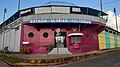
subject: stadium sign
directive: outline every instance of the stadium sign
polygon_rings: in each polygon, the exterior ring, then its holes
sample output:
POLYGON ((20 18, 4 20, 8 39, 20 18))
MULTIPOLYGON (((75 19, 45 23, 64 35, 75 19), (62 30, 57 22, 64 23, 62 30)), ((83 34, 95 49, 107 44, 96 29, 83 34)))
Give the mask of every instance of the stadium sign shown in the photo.
POLYGON ((83 23, 90 24, 93 23, 89 20, 85 20, 77 19, 64 19, 60 18, 57 18, 53 19, 32 19, 31 18, 30 23, 83 23))

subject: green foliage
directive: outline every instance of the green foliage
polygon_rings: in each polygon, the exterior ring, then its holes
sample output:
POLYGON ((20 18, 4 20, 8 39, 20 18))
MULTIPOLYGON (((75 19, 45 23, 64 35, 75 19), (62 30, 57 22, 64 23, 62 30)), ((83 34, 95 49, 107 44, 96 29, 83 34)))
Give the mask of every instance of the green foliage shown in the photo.
POLYGON ((99 18, 101 16, 101 12, 99 12, 98 15, 99 18))
POLYGON ((107 23, 108 20, 108 17, 105 19, 107 23))

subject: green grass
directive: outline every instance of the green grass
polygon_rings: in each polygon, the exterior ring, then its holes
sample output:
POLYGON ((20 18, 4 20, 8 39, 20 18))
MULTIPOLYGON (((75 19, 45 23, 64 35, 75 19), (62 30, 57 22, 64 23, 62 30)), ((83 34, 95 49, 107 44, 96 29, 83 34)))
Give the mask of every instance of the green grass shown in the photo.
POLYGON ((22 60, 18 58, 5 55, 0 55, 0 59, 1 58, 11 63, 17 63, 22 62, 22 60))

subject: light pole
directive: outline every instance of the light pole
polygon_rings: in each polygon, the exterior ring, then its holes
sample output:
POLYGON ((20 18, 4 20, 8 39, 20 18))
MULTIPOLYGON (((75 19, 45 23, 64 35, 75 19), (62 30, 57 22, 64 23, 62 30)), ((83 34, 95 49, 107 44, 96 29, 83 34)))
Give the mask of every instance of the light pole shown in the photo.
POLYGON ((102 0, 100 0, 100 10, 101 8, 100 16, 102 16, 102 0))
MULTIPOLYGON (((5 24, 3 24, 3 30, 2 28, 3 32, 2 30, 3 34, 3 43, 2 48, 4 52, 4 40, 5 32, 4 34, 5 30, 4 27, 5 29, 5 24)), ((3 23, 4 23, 6 14, 7 13, 7 9, 5 7, 4 9, 3 19, 3 23)))
POLYGON ((5 19, 5 14, 7 13, 7 9, 5 7, 4 10, 3 19, 3 23, 5 19))
POLYGON ((20 0, 18 0, 18 8, 19 18, 20 16, 20 10, 19 12, 20 8, 20 0))
POLYGON ((115 17, 116 23, 116 28, 118 32, 118 26, 117 19, 116 8, 114 8, 115 17))
POLYGON ((18 0, 18 12, 20 9, 20 0, 18 0))

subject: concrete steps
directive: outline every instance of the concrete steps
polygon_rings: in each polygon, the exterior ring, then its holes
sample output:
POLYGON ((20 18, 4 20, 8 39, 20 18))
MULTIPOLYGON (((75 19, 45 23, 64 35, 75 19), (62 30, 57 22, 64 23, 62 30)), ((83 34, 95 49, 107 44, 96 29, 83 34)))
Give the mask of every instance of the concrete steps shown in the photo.
POLYGON ((53 49, 49 54, 73 54, 67 49, 69 48, 53 48, 53 49), (57 53, 57 52, 58 52, 59 53, 57 53))

